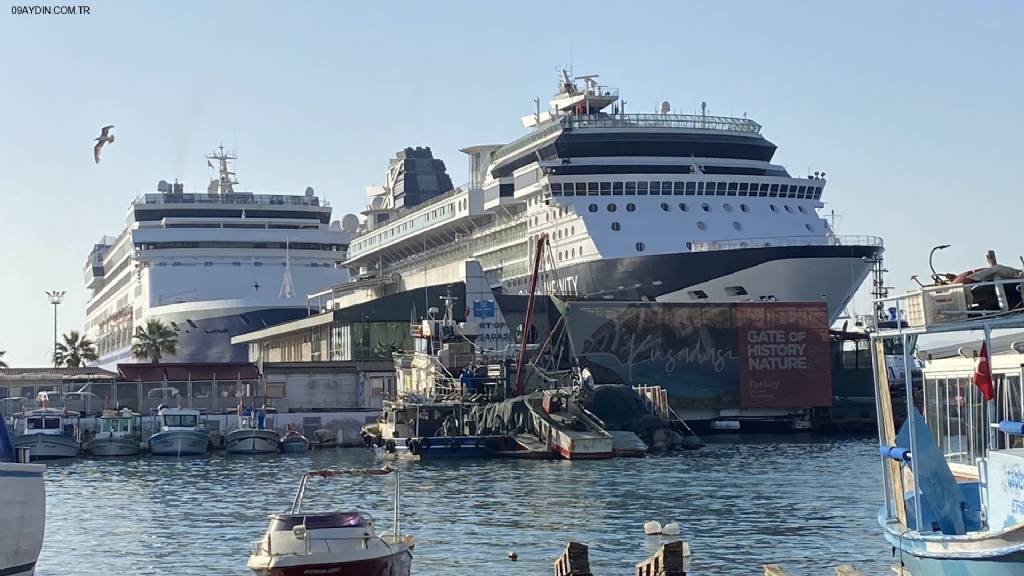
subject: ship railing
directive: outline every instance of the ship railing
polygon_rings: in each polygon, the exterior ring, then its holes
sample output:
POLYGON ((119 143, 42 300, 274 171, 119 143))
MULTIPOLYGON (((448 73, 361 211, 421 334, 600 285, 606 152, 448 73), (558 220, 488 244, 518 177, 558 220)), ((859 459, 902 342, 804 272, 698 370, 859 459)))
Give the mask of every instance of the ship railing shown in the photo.
POLYGON ((839 236, 835 235, 819 236, 809 236, 756 237, 739 240, 707 241, 694 241, 687 243, 691 252, 707 252, 723 250, 775 247, 810 246, 859 246, 880 247, 884 245, 882 238, 874 236, 839 236))
POLYGON ((759 134, 762 127, 754 121, 744 118, 696 115, 672 114, 593 114, 591 115, 579 115, 562 117, 561 122, 563 127, 572 129, 589 128, 658 128, 681 129, 700 129, 741 132, 759 134))
POLYGON ((319 198, 314 196, 257 194, 244 192, 236 192, 234 193, 215 194, 205 193, 185 193, 181 194, 167 193, 150 193, 139 196, 135 201, 135 205, 160 204, 227 204, 250 205, 313 206, 330 206, 327 202, 321 202, 319 198))
POLYGON ((1024 327, 1024 278, 1009 278, 981 282, 931 285, 897 296, 874 300, 879 308, 889 315, 875 330, 880 335, 903 332, 942 332, 968 330, 970 326, 982 321, 994 327, 998 324, 1011 328, 1024 327))

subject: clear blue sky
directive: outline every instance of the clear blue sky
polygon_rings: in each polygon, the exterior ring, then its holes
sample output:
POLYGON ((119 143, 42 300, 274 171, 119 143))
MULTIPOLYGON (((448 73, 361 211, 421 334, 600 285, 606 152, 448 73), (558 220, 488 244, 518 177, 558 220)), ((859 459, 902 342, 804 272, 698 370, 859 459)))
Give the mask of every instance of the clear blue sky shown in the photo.
MULTIPOLYGON (((690 112, 707 100, 711 114, 748 114, 779 147, 776 159, 800 176, 809 169, 827 171, 826 209, 837 213, 840 234, 876 234, 886 238, 890 284, 905 290, 911 274, 926 273, 928 248, 941 242, 954 244, 937 259, 945 271, 981 266, 985 249, 995 249, 1003 262, 1019 264, 1021 207, 1022 74, 1024 4, 1017 2, 616 2, 583 4, 540 2, 113 2, 81 0, 92 7, 89 16, 14 16, 6 3, 0 15, 0 115, 4 138, 0 139, 0 345, 13 365, 46 365, 51 348, 52 315, 43 290, 55 288, 69 291, 60 313, 60 332, 82 327, 87 297, 81 267, 94 240, 121 230, 130 200, 163 179, 181 178, 188 190, 203 190, 209 178, 203 154, 220 142, 238 148, 238 174, 244 188, 260 192, 299 193, 310 184, 333 204, 338 215, 362 208, 365 184, 380 183, 390 154, 407 145, 428 145, 446 161, 456 183, 467 179, 460 146, 507 141, 523 133, 518 118, 532 111, 532 98, 553 93, 556 67, 573 59, 576 73, 599 73, 603 82, 619 87, 630 111, 652 111, 665 98, 679 111, 690 112), (91 159, 91 140, 103 124, 114 124, 117 138, 98 167, 91 159)), ((867 312, 867 298, 860 296, 856 310, 867 312)))

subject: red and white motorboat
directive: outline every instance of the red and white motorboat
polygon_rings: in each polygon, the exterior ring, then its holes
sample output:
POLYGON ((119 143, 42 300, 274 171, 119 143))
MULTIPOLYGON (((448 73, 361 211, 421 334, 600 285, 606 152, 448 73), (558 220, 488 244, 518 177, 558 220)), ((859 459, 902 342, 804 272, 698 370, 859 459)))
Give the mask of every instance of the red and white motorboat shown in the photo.
POLYGON ((381 469, 359 470, 321 470, 304 473, 290 513, 270 514, 270 523, 265 536, 254 544, 247 566, 259 576, 406 576, 410 575, 414 538, 400 533, 399 509, 400 485, 397 473, 386 467, 381 469), (393 532, 378 535, 374 529, 374 520, 369 514, 357 511, 341 512, 302 512, 301 507, 308 479, 314 477, 329 478, 341 476, 359 476, 391 474, 395 475, 395 507, 393 532))

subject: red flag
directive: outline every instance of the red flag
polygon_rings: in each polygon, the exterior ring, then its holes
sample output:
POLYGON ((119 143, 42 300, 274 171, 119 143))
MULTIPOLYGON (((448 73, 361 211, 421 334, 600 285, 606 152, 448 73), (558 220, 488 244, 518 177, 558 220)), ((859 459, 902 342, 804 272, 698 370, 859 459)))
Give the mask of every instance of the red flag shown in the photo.
POLYGON ((987 345, 983 342, 980 352, 979 360, 975 371, 971 379, 981 392, 986 401, 994 399, 994 390, 992 381, 992 377, 987 350, 987 345))

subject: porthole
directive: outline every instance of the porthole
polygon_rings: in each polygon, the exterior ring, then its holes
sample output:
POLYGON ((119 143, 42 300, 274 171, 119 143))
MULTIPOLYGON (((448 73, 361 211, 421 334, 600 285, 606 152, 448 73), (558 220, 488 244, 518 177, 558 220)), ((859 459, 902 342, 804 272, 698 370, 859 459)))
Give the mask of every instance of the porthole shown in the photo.
POLYGON ((574 258, 576 257, 576 248, 572 248, 571 251, 571 257, 574 258))
POLYGON ((588 208, 589 212, 594 213, 598 211, 598 207, 597 204, 591 203, 588 208))
POLYGON ((611 225, 611 229, 614 231, 620 231, 621 227, 620 223, 618 222, 612 222, 611 225))
POLYGON ((574 226, 571 226, 570 229, 570 235, 573 236, 575 235, 574 226))
POLYGON ((733 209, 731 204, 727 203, 723 204, 723 207, 726 212, 732 212, 733 209))
POLYGON ((661 203, 660 206, 663 211, 667 212, 671 209, 670 208, 668 203, 661 203))
POLYGON ((740 208, 742 212, 747 213, 745 212, 749 212, 749 207, 747 204, 743 203, 744 204, 740 204, 740 208))
POLYGON ((703 211, 708 212, 710 211, 710 207, 708 203, 702 203, 701 207, 703 211))
POLYGON ((687 250, 692 250, 693 246, 692 247, 692 242, 688 241, 685 244, 687 250))
POLYGON ((706 223, 702 221, 698 221, 697 224, 697 228, 702 231, 706 230, 706 223))
POLYGON ((801 205, 802 206, 798 206, 798 210, 802 213, 806 213, 806 211, 805 207, 801 205))
POLYGON ((789 205, 785 205, 784 208, 786 212, 791 213, 792 213, 792 207, 789 205))
POLYGON ((731 224, 733 228, 738 231, 742 230, 742 225, 739 221, 735 221, 731 224))
POLYGON ((810 232, 813 232, 813 227, 812 225, 808 223, 809 224, 805 224, 805 228, 810 232))
POLYGON ((683 212, 687 212, 689 209, 688 205, 685 203, 679 203, 679 209, 683 212))
POLYGON ((645 243, 643 242, 637 242, 635 245, 636 251, 641 252, 645 251, 645 243))
POLYGON ((617 206, 615 203, 611 203, 607 205, 607 211, 610 212, 614 212, 617 210, 617 206))
POLYGON ((770 210, 773 212, 777 212, 777 208, 776 205, 772 204, 770 204, 770 210))
POLYGON ((634 203, 627 203, 626 208, 627 212, 633 212, 637 209, 634 203))

